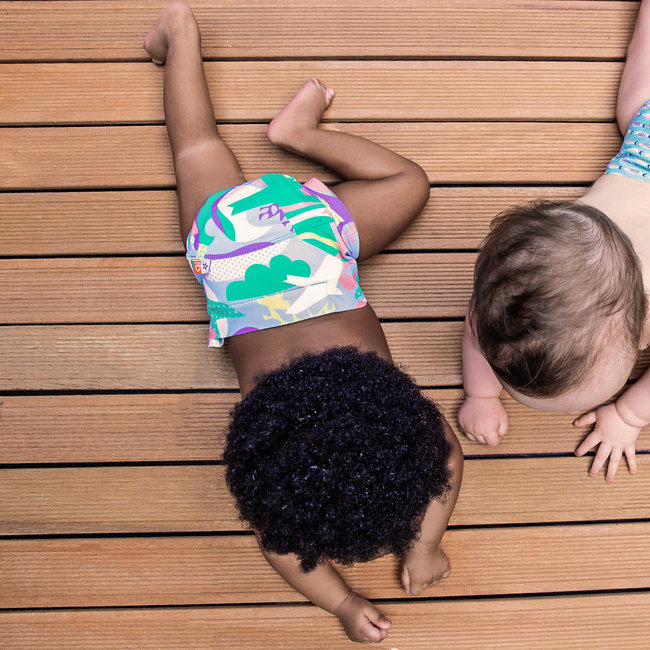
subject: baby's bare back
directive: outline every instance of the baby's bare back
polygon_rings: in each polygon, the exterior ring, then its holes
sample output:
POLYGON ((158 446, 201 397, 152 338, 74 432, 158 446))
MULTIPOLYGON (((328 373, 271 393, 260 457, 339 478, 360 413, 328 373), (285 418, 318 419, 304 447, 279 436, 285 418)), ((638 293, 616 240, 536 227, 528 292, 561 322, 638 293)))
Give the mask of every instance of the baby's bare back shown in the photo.
MULTIPOLYGON (((618 174, 611 173, 602 175, 580 200, 599 209, 615 222, 622 231, 629 237, 642 264, 645 292, 650 295, 650 183, 641 180, 637 180, 618 174)), ((650 318, 646 325, 650 327, 650 318)))
POLYGON ((291 360, 304 354, 322 352, 332 347, 353 346, 365 351, 373 351, 389 361, 391 357, 383 331, 373 309, 368 304, 362 308, 333 313, 273 328, 233 336, 229 340, 229 350, 232 361, 238 376, 242 397, 246 395, 254 386, 257 378, 274 370, 291 360))

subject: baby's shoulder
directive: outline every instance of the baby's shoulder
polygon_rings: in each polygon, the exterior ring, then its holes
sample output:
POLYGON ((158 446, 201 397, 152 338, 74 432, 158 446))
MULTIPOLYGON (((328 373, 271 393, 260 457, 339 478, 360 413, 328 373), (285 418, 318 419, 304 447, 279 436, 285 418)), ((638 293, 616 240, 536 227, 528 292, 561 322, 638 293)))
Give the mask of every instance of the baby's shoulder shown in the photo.
POLYGON ((579 201, 597 208, 607 215, 630 239, 643 266, 644 282, 646 289, 650 291, 650 183, 610 172, 600 177, 579 201))

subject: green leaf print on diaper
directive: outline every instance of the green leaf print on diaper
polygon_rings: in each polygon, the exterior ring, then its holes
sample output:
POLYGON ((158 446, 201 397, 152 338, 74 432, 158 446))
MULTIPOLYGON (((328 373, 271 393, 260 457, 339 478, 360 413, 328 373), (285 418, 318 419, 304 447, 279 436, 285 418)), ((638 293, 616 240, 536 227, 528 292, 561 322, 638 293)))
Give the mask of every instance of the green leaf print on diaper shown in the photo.
POLYGON ((245 315, 225 303, 213 301, 208 299, 207 302, 207 310, 211 317, 216 319, 227 318, 235 318, 244 316, 245 315))
POLYGON ((230 301, 244 300, 268 295, 286 290, 296 286, 286 281, 288 275, 307 277, 311 276, 311 269, 308 263, 301 260, 293 261, 284 255, 278 255, 271 258, 268 266, 260 264, 253 264, 246 270, 244 280, 234 281, 229 284, 226 290, 226 299, 230 301))

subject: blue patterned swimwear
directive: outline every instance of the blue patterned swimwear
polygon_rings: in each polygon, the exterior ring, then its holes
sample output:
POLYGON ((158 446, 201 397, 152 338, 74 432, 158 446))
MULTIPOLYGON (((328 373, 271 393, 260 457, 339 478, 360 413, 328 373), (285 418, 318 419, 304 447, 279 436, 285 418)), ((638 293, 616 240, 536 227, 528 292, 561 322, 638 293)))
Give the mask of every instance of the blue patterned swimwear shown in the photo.
POLYGON ((619 153, 610 162, 605 173, 609 174, 615 173, 647 182, 650 182, 650 101, 644 104, 631 121, 619 153))
POLYGON ((357 230, 351 215, 337 196, 316 178, 303 185, 289 175, 269 174, 260 178, 212 195, 198 212, 187 240, 187 257, 194 274, 204 288, 210 318, 209 347, 221 347, 226 337, 287 324, 335 312, 361 308, 367 303, 359 285, 356 260, 360 249, 357 230))

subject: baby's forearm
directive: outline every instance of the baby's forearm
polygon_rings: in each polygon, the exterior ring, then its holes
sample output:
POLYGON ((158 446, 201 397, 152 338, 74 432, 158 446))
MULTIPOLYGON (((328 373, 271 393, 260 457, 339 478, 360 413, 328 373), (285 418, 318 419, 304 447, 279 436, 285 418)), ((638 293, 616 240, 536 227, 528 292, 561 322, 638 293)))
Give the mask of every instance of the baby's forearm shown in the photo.
POLYGON ((426 544, 433 548, 437 548, 441 541, 456 503, 461 484, 464 462, 462 448, 456 437, 447 424, 447 435, 452 443, 452 451, 449 462, 449 466, 452 473, 451 480, 451 488, 444 502, 436 500, 432 501, 427 508, 421 527, 421 533, 416 543, 421 544, 426 544))
POLYGON ((313 570, 307 573, 303 572, 296 556, 290 554, 280 555, 266 551, 260 544, 260 549, 268 562, 280 575, 285 581, 314 604, 331 613, 335 614, 338 608, 351 592, 351 589, 329 562, 319 565, 313 570))
POLYGON ((616 409, 622 420, 628 425, 641 428, 650 423, 650 369, 648 369, 640 379, 627 390, 615 403, 616 409))
POLYGON ((502 386, 478 347, 472 334, 468 315, 465 322, 462 346, 462 369, 464 390, 467 396, 478 398, 500 397, 502 386))

